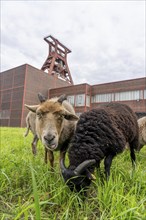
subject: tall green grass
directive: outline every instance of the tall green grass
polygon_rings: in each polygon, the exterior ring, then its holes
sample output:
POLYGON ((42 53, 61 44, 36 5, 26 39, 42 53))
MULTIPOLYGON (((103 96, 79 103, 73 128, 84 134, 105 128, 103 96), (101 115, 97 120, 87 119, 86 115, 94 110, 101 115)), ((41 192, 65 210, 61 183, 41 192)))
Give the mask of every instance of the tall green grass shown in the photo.
MULTIPOLYGON (((27 220, 96 220, 146 220, 146 145, 137 155, 137 163, 135 171, 132 171, 131 161, 128 150, 114 159, 111 169, 111 176, 108 182, 103 182, 95 172, 97 179, 92 184, 88 192, 88 196, 85 201, 82 201, 79 194, 71 192, 65 184, 60 173, 58 156, 60 155, 55 152, 55 165, 54 172, 50 171, 50 166, 44 163, 44 149, 40 142, 38 148, 38 154, 35 158, 32 154, 31 149, 32 134, 25 138, 23 137, 24 129, 20 128, 1 128, 0 168, 0 220, 18 220, 22 219, 27 220)), ((104 172, 103 165, 102 165, 102 169, 104 172)))

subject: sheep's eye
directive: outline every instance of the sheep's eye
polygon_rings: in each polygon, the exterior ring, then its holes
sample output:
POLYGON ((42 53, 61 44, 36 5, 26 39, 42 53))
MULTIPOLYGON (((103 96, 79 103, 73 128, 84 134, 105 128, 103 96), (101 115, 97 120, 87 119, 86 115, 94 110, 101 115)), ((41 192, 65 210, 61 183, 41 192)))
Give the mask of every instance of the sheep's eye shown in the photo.
POLYGON ((59 114, 58 117, 60 119, 64 118, 63 117, 63 115, 59 114))
POLYGON ((37 112, 36 114, 39 119, 41 119, 43 114, 41 112, 37 112))
POLYGON ((55 116, 56 118, 61 120, 63 117, 63 115, 61 114, 55 113, 55 116))

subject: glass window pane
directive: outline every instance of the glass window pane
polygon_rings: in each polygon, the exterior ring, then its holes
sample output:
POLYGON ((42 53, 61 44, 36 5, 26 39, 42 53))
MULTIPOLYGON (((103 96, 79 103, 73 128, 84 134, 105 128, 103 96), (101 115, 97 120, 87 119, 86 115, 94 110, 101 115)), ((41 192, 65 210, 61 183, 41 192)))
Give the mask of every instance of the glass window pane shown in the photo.
POLYGON ((86 106, 89 107, 90 107, 90 96, 87 95, 86 98, 86 106))
POLYGON ((91 98, 92 103, 97 102, 109 102, 114 101, 114 94, 112 93, 109 93, 105 94, 97 94, 94 96, 92 96, 92 100, 91 98))
POLYGON ((146 90, 144 90, 144 99, 146 99, 146 90))
POLYGON ((84 106, 85 104, 85 94, 79 94, 81 95, 77 95, 76 98, 76 106, 84 106))
POLYGON ((74 102, 75 98, 74 96, 67 96, 67 99, 70 104, 74 106, 74 102))
POLYGON ((115 93, 115 101, 131 100, 139 100, 141 96, 141 91, 137 90, 135 91, 129 91, 123 92, 115 93))

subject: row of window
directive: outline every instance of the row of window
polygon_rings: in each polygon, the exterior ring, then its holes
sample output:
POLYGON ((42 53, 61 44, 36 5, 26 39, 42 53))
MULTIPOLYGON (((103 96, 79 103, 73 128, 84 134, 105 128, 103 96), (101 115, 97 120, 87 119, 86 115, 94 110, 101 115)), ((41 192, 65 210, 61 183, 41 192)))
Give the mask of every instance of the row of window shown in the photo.
MULTIPOLYGON (((76 95, 76 99, 75 96, 68 96, 67 98, 70 104, 72 104, 72 105, 77 107, 78 106, 85 106, 85 94, 78 94, 80 95, 76 95)), ((90 107, 90 96, 87 95, 86 98, 86 106, 90 107)))
MULTIPOLYGON (((91 103, 109 102, 114 101, 121 101, 136 100, 138 101, 142 99, 146 99, 146 90, 132 90, 134 91, 119 92, 115 93, 97 94, 91 97, 91 103)), ((74 95, 66 97, 68 98, 69 103, 76 107, 81 106, 85 106, 85 102, 86 100, 86 106, 89 107, 90 107, 90 96, 87 95, 85 100, 85 94, 81 94, 74 96, 74 95)))
POLYGON ((120 92, 115 93, 99 94, 94 95, 96 96, 92 96, 91 101, 92 103, 101 102, 105 102, 118 101, 122 101, 137 100, 138 101, 142 99, 146 99, 146 90, 142 91, 144 90, 136 90, 132 91, 120 92))

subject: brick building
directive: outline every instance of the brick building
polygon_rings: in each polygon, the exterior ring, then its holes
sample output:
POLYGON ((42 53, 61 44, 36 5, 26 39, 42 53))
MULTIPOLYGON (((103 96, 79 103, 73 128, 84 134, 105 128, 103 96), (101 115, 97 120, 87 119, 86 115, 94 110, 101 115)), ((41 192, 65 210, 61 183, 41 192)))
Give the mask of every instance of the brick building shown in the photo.
POLYGON ((25 125, 25 119, 28 111, 27 110, 24 105, 25 104, 37 104, 38 102, 37 93, 40 92, 47 97, 48 93, 48 89, 53 88, 58 88, 62 86, 69 86, 70 84, 66 81, 59 79, 54 75, 49 75, 41 70, 38 69, 27 64, 5 71, 1 73, 0 74, 0 86, 1 84, 0 93, 0 125, 2 126, 17 127, 24 127, 25 125))
POLYGON ((28 111, 23 104, 38 104, 38 100, 37 96, 38 92, 40 92, 47 97, 51 98, 62 94, 66 94, 69 102, 74 106, 75 110, 78 115, 85 111, 99 106, 104 105, 111 101, 120 102, 124 103, 128 105, 136 112, 146 112, 146 77, 142 78, 122 81, 102 84, 95 85, 83 84, 76 85, 72 85, 67 81, 57 78, 55 74, 54 75, 50 75, 41 70, 27 64, 23 65, 0 73, 0 81, 1 87, 0 92, 1 96, 0 101, 0 122, 1 126, 20 127, 25 127, 25 119, 28 111))
POLYGON ((68 100, 74 107, 77 114, 79 115, 83 112, 99 106, 104 105, 110 102, 120 102, 124 103, 128 105, 136 112, 146 112, 146 77, 142 78, 96 85, 82 84, 77 85, 73 85, 73 81, 67 62, 67 54, 71 52, 69 49, 56 39, 50 35, 44 38, 49 46, 49 53, 41 69, 40 70, 30 65, 26 64, 0 73, 0 126, 19 127, 25 127, 25 119, 28 111, 23 104, 38 104, 38 100, 37 96, 38 92, 40 92, 47 97, 51 98, 55 96, 59 96, 62 94, 66 94, 68 100))
POLYGON ((110 102, 119 102, 124 103, 128 105, 136 112, 146 112, 146 77, 142 78, 135 79, 122 81, 109 83, 94 85, 85 84, 75 85, 68 87, 66 87, 50 89, 49 92, 48 96, 51 97, 58 96, 63 93, 67 94, 68 98, 68 100, 74 107, 77 114, 79 114, 90 109, 99 107, 100 106, 104 105, 110 102))

